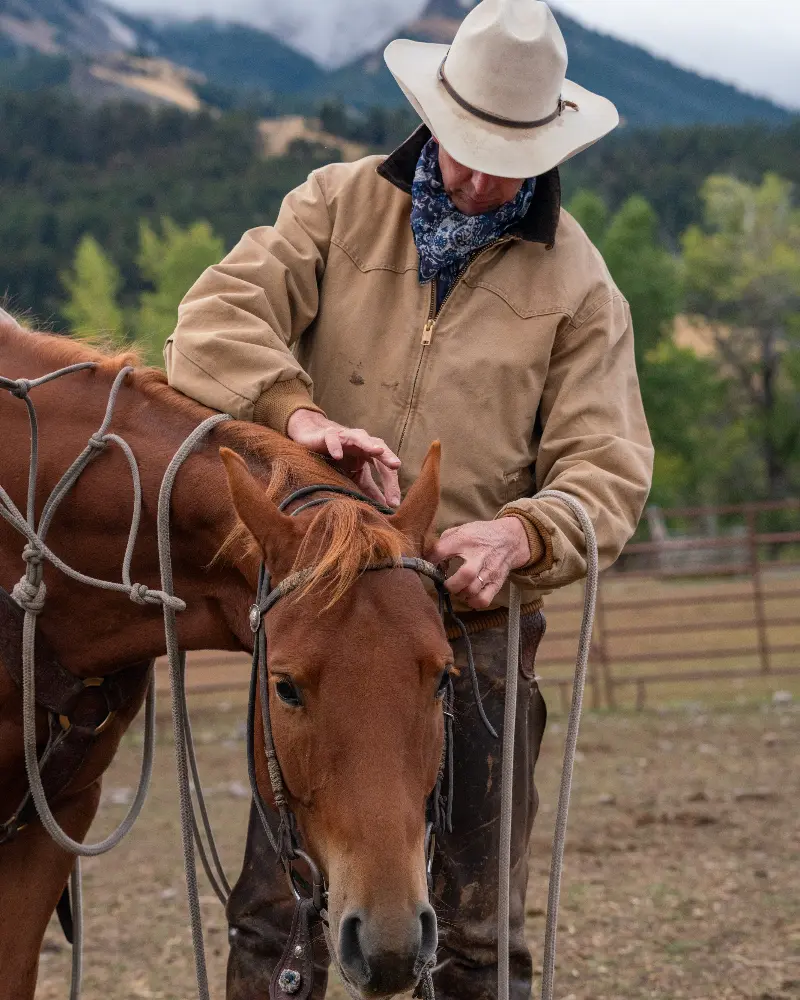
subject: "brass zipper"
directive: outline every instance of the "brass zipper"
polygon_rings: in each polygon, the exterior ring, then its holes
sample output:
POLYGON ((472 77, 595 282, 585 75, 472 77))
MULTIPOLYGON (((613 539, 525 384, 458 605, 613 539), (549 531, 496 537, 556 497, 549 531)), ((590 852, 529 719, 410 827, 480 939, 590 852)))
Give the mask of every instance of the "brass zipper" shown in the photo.
POLYGON ((479 256, 502 243, 511 241, 512 237, 506 235, 490 243, 471 254, 457 275, 437 310, 436 305, 436 299, 437 283, 435 277, 431 282, 431 302, 427 319, 424 326, 421 341, 421 350, 413 381, 410 399, 406 416, 397 447, 398 454, 402 447, 414 404, 415 394, 425 354, 425 350, 431 344, 438 319, 445 305, 450 298, 457 285, 470 266, 479 256))
POLYGON ((433 338, 435 327, 442 310, 461 279, 473 262, 484 253, 502 243, 510 241, 511 237, 504 236, 481 248, 470 255, 465 264, 456 276, 450 288, 444 297, 438 309, 435 308, 436 279, 432 279, 432 303, 428 318, 424 326, 421 342, 422 347, 430 346, 433 338))

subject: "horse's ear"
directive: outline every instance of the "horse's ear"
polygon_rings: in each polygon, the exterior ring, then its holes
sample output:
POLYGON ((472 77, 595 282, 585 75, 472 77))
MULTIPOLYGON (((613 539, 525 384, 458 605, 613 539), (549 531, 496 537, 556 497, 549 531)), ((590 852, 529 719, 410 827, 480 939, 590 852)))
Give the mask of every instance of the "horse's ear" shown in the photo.
POLYGON ((435 441, 431 446, 424 461, 419 475, 392 519, 394 526, 406 536, 414 545, 418 552, 422 553, 426 547, 426 539, 433 530, 440 498, 440 470, 441 450, 440 441, 435 441))
POLYGON ((249 471, 245 462, 235 451, 222 447, 219 453, 225 467, 234 507, 239 518, 257 543, 271 573, 284 575, 290 571, 303 536, 303 532, 298 523, 280 511, 276 505, 265 495, 263 488, 249 471))

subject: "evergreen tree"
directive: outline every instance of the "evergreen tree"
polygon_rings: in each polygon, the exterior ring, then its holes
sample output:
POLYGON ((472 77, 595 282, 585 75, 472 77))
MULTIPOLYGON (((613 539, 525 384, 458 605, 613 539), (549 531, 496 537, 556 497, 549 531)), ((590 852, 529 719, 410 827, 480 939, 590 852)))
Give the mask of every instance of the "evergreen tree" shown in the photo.
POLYGON ((72 332, 77 336, 88 339, 100 339, 120 344, 124 339, 122 312, 117 301, 121 283, 121 276, 118 268, 92 236, 88 234, 80 240, 75 256, 72 270, 61 274, 61 281, 69 296, 61 311, 72 332))
POLYGON ((205 269, 221 260, 225 251, 222 239, 216 236, 208 222, 198 222, 184 229, 168 218, 164 218, 159 235, 145 220, 140 227, 140 248, 137 262, 141 273, 152 289, 141 293, 133 324, 136 340, 144 357, 149 363, 161 365, 164 342, 176 327, 178 305, 190 287, 205 269))

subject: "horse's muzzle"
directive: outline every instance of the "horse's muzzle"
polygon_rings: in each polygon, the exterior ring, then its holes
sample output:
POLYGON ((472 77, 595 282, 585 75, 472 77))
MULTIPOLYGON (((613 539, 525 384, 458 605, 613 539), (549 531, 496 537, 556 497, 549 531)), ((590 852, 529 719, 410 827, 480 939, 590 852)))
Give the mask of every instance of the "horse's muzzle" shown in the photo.
POLYGON ((378 998, 408 991, 415 986, 422 972, 435 956, 437 945, 437 924, 434 909, 426 902, 419 902, 415 910, 406 917, 395 914, 388 920, 383 920, 364 910, 353 910, 340 920, 338 946, 340 963, 349 980, 365 996, 378 998))

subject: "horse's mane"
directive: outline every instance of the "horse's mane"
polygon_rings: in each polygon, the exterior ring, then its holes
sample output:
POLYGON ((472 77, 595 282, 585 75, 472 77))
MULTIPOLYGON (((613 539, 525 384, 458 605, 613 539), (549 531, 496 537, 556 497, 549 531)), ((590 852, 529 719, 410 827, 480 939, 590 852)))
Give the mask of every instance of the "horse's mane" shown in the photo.
MULTIPOLYGON (((399 561, 408 544, 406 537, 370 506, 345 497, 335 497, 319 508, 310 524, 295 565, 313 569, 301 592, 322 588, 329 597, 329 608, 342 597, 369 564, 385 560, 399 561)), ((273 430, 247 422, 235 420, 220 425, 214 430, 219 443, 229 447, 267 472, 269 479, 265 496, 275 503, 302 486, 321 484, 353 487, 353 483, 320 457, 273 430)), ((37 351, 55 368, 88 361, 96 363, 100 371, 113 376, 128 364, 136 368, 130 377, 131 387, 164 403, 174 412, 199 423, 213 411, 170 387, 164 372, 155 368, 141 367, 139 355, 133 350, 115 353, 68 337, 27 331, 0 315, 0 342, 8 336, 35 337, 37 351)), ((234 563, 246 556, 260 555, 255 540, 239 520, 216 557, 234 563)))

